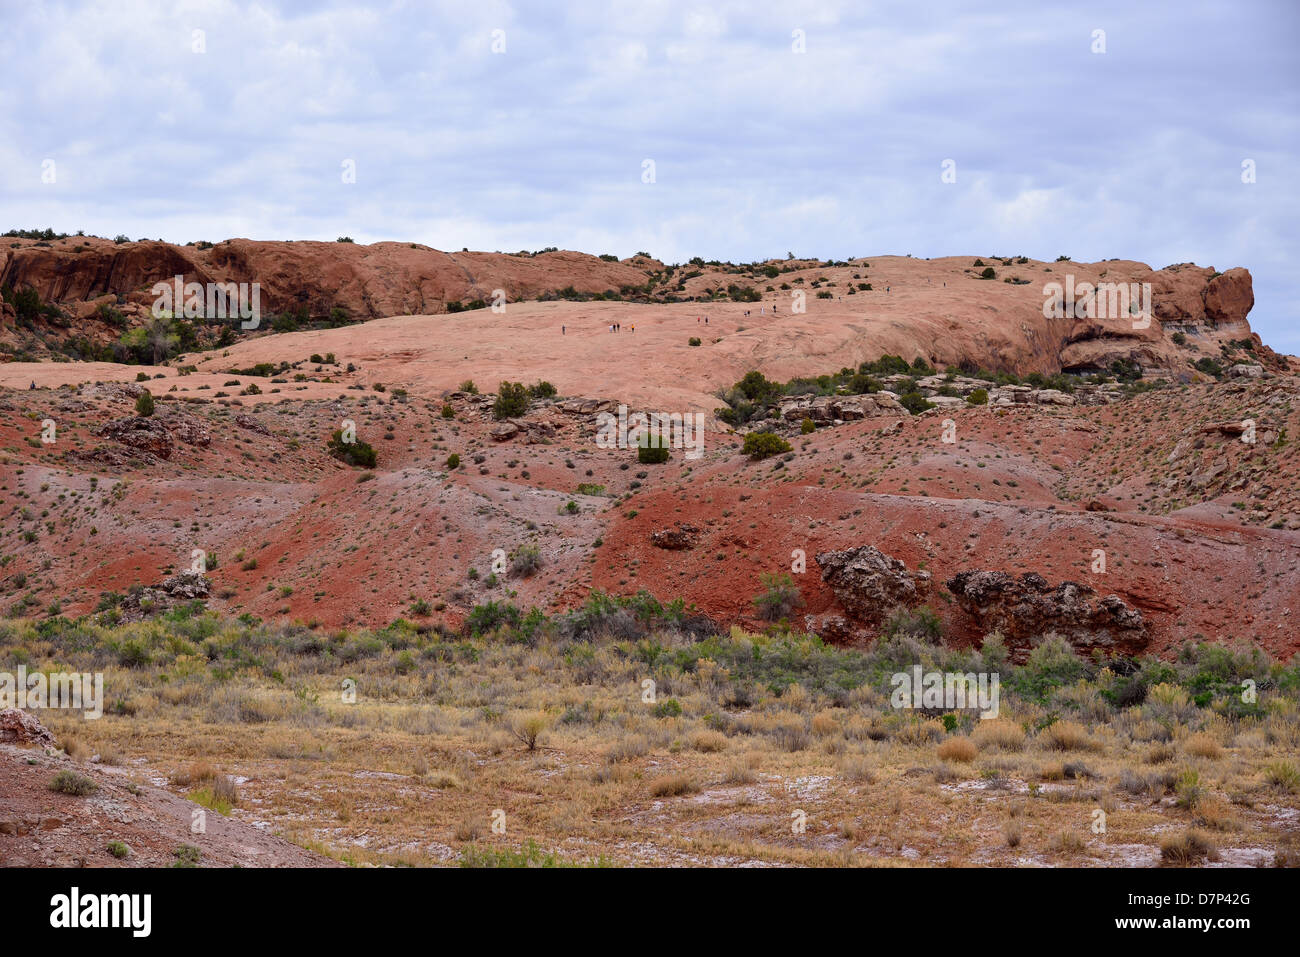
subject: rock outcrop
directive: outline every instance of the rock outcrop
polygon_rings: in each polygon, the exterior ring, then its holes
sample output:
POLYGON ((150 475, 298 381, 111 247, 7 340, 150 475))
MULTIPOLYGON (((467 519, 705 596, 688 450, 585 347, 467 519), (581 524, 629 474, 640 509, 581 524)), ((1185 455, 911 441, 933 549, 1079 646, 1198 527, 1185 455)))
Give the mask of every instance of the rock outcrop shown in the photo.
POLYGON ((152 284, 181 275, 188 282, 259 283, 259 307, 272 315, 306 306, 310 316, 325 317, 339 307, 355 320, 397 315, 447 312, 448 304, 490 299, 494 289, 502 289, 510 302, 538 298, 568 288, 591 294, 645 283, 647 267, 663 267, 652 260, 610 262, 585 253, 559 250, 533 256, 483 252, 448 253, 404 241, 364 244, 305 241, 282 242, 229 239, 211 246, 180 246, 150 241, 119 243, 93 237, 39 247, 15 240, 0 251, 0 283, 17 288, 32 286, 45 302, 93 301, 110 294, 128 304, 148 306, 153 300, 152 284))
POLYGON ((17 708, 6 708, 0 711, 0 742, 24 745, 52 746, 54 742, 53 736, 37 718, 17 708))
POLYGON ((269 436, 272 431, 254 417, 245 413, 241 413, 235 416, 236 423, 240 428, 260 434, 269 436))
MULTIPOLYGON (((731 266, 716 263, 664 280, 665 264, 642 255, 620 261, 564 250, 536 253, 445 252, 412 243, 269 242, 234 239, 185 247, 150 241, 117 243, 98 237, 69 237, 38 245, 16 238, 0 242, 0 284, 31 288, 60 311, 35 320, 36 329, 18 329, 8 310, 0 310, 0 343, 33 354, 58 353, 71 334, 109 350, 125 330, 149 322, 155 283, 181 276, 187 284, 258 284, 260 309, 267 318, 251 335, 265 335, 271 318, 291 313, 293 321, 358 321, 389 316, 447 314, 451 323, 464 322, 499 289, 509 301, 600 298, 607 303, 627 298, 658 303, 712 300, 717 289, 736 282, 731 266)), ((1205 377, 1189 364, 1231 342, 1249 341, 1266 369, 1277 372, 1286 366, 1251 330, 1247 318, 1254 301, 1250 272, 1179 264, 1156 270, 1135 261, 1050 263, 1005 260, 997 269, 1006 283, 979 283, 971 258, 954 257, 926 260, 886 256, 839 266, 813 261, 783 261, 782 268, 811 274, 789 280, 825 278, 837 288, 870 267, 876 289, 817 303, 799 326, 819 343, 815 351, 833 368, 887 353, 923 358, 936 367, 1042 373, 1106 371, 1114 362, 1137 363, 1146 373, 1187 381, 1205 377), (1150 285, 1151 321, 1135 325, 1129 314, 1088 316, 1086 295, 1062 318, 1044 315, 1049 286, 1068 288, 1087 284, 1150 285), (892 282, 910 292, 904 300, 880 294, 892 282), (823 309, 843 314, 824 326, 817 318, 823 309)), ((760 341, 716 339, 707 355, 740 375, 758 359, 775 368, 783 362, 787 339, 770 346, 760 341)), ((874 413, 870 401, 830 416, 839 420, 874 413)))
POLYGON ((899 607, 912 607, 924 601, 930 591, 931 575, 925 571, 910 572, 902 561, 886 555, 869 544, 855 548, 819 553, 815 556, 823 580, 830 586, 853 628, 863 635, 874 632, 892 611, 899 607))
POLYGON ((1023 657, 1037 640, 1049 632, 1056 632, 1082 654, 1097 649, 1112 653, 1135 653, 1145 646, 1148 639, 1147 626, 1140 611, 1131 607, 1113 594, 1095 600, 1095 589, 1067 580, 1053 587, 1037 573, 1024 573, 1018 579, 1002 571, 981 570, 958 573, 945 583, 961 608, 973 616, 986 634, 996 630, 1002 634, 1015 657, 1023 657))
POLYGON ((180 414, 172 414, 160 419, 161 423, 174 438, 185 444, 200 447, 208 447, 211 442, 211 434, 207 427, 199 420, 191 416, 180 414))
POLYGON ((173 448, 173 442, 171 434, 161 420, 150 417, 133 416, 109 422, 95 431, 96 435, 110 439, 135 450, 163 459, 170 458, 173 448))
POLYGON ((656 530, 651 535, 651 544, 656 547, 667 550, 687 550, 696 546, 700 530, 698 526, 688 523, 678 523, 676 527, 656 530))
POLYGON ((181 603, 198 600, 206 601, 210 593, 211 583, 207 576, 191 571, 187 571, 167 578, 158 585, 145 587, 128 595, 120 605, 121 621, 137 621, 162 613, 181 603))
POLYGON ((799 422, 806 418, 816 423, 827 423, 859 420, 867 417, 905 411, 892 392, 877 392, 857 395, 803 397, 781 404, 780 415, 786 422, 799 422))
POLYGON ((558 403, 559 410, 567 414, 586 416, 595 415, 601 412, 616 413, 618 404, 612 399, 590 398, 571 398, 558 403))

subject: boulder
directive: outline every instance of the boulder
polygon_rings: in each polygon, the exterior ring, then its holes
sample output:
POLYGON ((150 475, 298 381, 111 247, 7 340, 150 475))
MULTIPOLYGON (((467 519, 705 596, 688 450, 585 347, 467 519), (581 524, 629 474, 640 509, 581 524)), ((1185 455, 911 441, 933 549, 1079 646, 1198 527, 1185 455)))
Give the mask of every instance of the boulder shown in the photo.
POLYGON ((168 577, 157 585, 145 587, 128 595, 119 606, 122 621, 137 621, 169 610, 178 604, 197 600, 206 601, 210 594, 211 582, 205 575, 190 570, 168 577))
POLYGON ((1113 653, 1137 653, 1148 643, 1147 626, 1140 611, 1130 607, 1114 594, 1095 599, 1096 592, 1090 587, 1067 580, 1053 587, 1042 576, 1031 572, 1016 578, 1002 571, 981 570, 958 573, 945 583, 962 609, 972 615, 986 632, 1001 631, 1014 657, 1022 661, 1037 640, 1051 631, 1057 633, 1083 654, 1098 649, 1113 653))
POLYGON ((1235 267, 1210 280, 1205 287, 1203 296, 1205 316, 1216 325, 1244 323, 1254 304, 1253 284, 1251 274, 1245 268, 1235 267))
POLYGON ((1239 437, 1246 432, 1247 426, 1241 421, 1228 421, 1202 426, 1198 431, 1203 434, 1213 434, 1217 433, 1225 436, 1234 437, 1239 437))
POLYGON ((252 416, 245 413, 241 413, 235 416, 235 423, 241 428, 264 435, 271 435, 270 430, 258 420, 252 416))
POLYGON ((54 742, 52 733, 45 728, 37 718, 17 708, 6 708, 0 711, 0 742, 24 745, 37 745, 52 746, 54 742))
POLYGON ((602 412, 617 413, 617 402, 612 399, 586 398, 573 398, 564 400, 558 404, 557 408, 566 414, 588 416, 602 412))
POLYGON ((687 550, 693 548, 697 543, 700 530, 698 526, 687 523, 677 523, 676 528, 666 528, 655 531, 651 535, 651 544, 656 547, 668 550, 687 550))
POLYGON ((208 447, 211 442, 211 434, 203 423, 192 416, 181 414, 173 414, 161 419, 162 424, 178 440, 186 444, 202 447, 208 447))
POLYGON ((869 544, 844 550, 823 552, 815 556, 822 578, 831 588, 844 611, 860 627, 876 629, 894 609, 900 606, 910 607, 924 601, 930 587, 930 574, 924 571, 910 572, 902 561, 888 556, 869 544))
POLYGON ((107 423, 95 431, 96 435, 109 438, 125 446, 165 459, 170 457, 173 447, 171 434, 160 420, 150 417, 133 416, 107 423))

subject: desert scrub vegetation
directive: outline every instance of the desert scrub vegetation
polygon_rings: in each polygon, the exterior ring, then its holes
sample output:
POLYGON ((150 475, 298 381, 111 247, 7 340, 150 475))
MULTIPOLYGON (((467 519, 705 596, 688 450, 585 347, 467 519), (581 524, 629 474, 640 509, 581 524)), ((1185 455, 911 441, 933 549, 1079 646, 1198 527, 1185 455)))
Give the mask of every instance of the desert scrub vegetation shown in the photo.
POLYGON ((255 814, 304 843, 354 862, 510 866, 526 839, 568 860, 626 863, 754 858, 790 863, 895 859, 907 845, 929 862, 1107 861, 1108 844, 1145 848, 1148 863, 1203 863, 1197 846, 1162 849, 1161 839, 1195 830, 1213 835, 1224 858, 1271 863, 1300 800, 1300 669, 1252 649, 1190 644, 1171 659, 1082 657, 1050 634, 1015 665, 996 634, 979 648, 946 646, 935 621, 921 610, 893 616, 869 648, 839 648, 780 622, 757 632, 721 627, 681 601, 662 602, 645 591, 625 597, 595 592, 578 608, 555 614, 501 600, 480 604, 455 628, 431 615, 372 628, 327 628, 226 618, 192 603, 139 622, 114 624, 103 614, 0 622, 0 655, 37 668, 104 672, 105 718, 87 723, 54 708, 42 716, 74 763, 115 748, 127 767, 146 757, 176 793, 233 817, 255 814), (1000 674, 998 717, 982 721, 974 711, 891 707, 892 676, 919 666, 928 671, 1000 674), (799 843, 784 818, 796 789, 811 830, 836 836, 832 850, 799 843), (486 814, 498 807, 510 817, 509 839, 491 832, 486 814), (1088 832, 1090 807, 1107 809, 1108 834, 1088 832), (650 858, 628 849, 649 841, 657 848, 650 858), (1256 699, 1242 702, 1245 680, 1255 681, 1256 699), (213 756, 214 729, 229 744, 213 756), (372 814, 375 801, 399 811, 372 814))
POLYGON ((777 575, 773 573, 760 576, 765 590, 753 599, 756 613, 766 621, 776 621, 785 618, 803 605, 802 597, 788 574, 777 575))
POLYGON ((327 445, 327 451, 333 457, 345 463, 355 467, 372 468, 376 465, 377 459, 376 453, 372 446, 361 440, 345 441, 342 430, 335 430, 332 435, 327 445))
POLYGON ((647 433, 642 436, 637 447, 637 458, 638 464, 662 464, 668 462, 670 458, 670 449, 664 436, 658 435, 651 436, 647 433))
POLYGON ((774 432, 756 431, 745 434, 741 453, 748 456, 755 461, 760 461, 774 455, 790 452, 792 448, 789 443, 774 432))
POLYGON ((49 784, 50 790, 63 794, 78 796, 85 796, 93 793, 98 790, 98 785, 91 779, 74 771, 65 769, 58 772, 49 784))
POLYGON ((502 381, 499 386, 498 393, 493 406, 493 417, 498 420, 522 416, 527 413, 531 397, 529 388, 522 383, 512 383, 508 381, 502 381))

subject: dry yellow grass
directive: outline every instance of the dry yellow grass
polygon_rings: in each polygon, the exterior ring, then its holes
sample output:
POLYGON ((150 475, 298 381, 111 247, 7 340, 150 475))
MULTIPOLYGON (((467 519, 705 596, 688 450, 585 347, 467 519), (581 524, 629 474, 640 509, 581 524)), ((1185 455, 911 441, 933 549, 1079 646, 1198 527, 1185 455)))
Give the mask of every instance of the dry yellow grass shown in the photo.
POLYGON ((1091 750, 1095 744, 1086 727, 1074 721, 1063 720, 1055 722, 1041 732, 1038 739, 1042 747, 1052 750, 1091 750))
POLYGON ((691 747, 697 751, 707 753, 717 753, 727 750, 727 737, 719 732, 705 729, 694 733, 691 737, 691 747))
POLYGON ((967 720, 970 736, 946 736, 940 720, 890 708, 887 695, 863 688, 833 697, 812 684, 777 695, 758 686, 740 707, 723 704, 722 666, 672 674, 668 685, 683 711, 678 715, 639 701, 646 663, 603 643, 570 660, 555 646, 480 641, 442 647, 455 661, 421 658, 409 673, 396 673, 385 658, 336 665, 308 656, 257 650, 284 681, 250 668, 216 681, 207 663, 107 670, 106 683, 130 708, 89 724, 58 713, 49 723, 61 741, 69 735, 90 753, 114 748, 134 770, 175 781, 179 793, 239 774, 231 815, 357 864, 452 864, 466 844, 516 849, 526 838, 580 859, 602 855, 619 865, 729 865, 738 860, 794 865, 973 864, 977 865, 1128 864, 1109 847, 1144 848, 1148 864, 1160 860, 1160 829, 1194 827, 1270 862, 1300 804, 1294 765, 1283 748, 1296 715, 1271 702, 1266 717, 1216 727, 1204 710, 1195 725, 1169 720, 1170 745, 1143 727, 1151 743, 1134 743, 1141 709, 1114 712, 1105 722, 1074 714, 1027 738, 1024 727, 1042 728, 1050 707, 1016 700, 994 721, 967 720), (1186 808, 1174 807, 1179 773, 1171 757, 1198 767, 1203 794, 1186 808), (1189 751, 1190 728, 1233 744, 1231 755, 1214 762, 1189 751), (1085 824, 1091 807, 1108 808, 1106 839, 1091 840, 1085 824), (357 703, 339 700, 340 673, 357 678, 357 703), (807 832, 792 833, 789 814, 797 808, 808 816, 807 832), (535 751, 515 735, 536 730, 535 751), (504 813, 505 834, 491 828, 497 810, 504 813), (1160 767, 1143 763, 1162 748, 1160 767))
POLYGON ((650 794, 655 797, 674 797, 694 793, 700 790, 699 785, 687 776, 683 774, 675 774, 658 778, 650 783, 650 794))
POLYGON ((1218 739, 1210 734, 1202 732, 1190 735, 1183 743, 1183 750, 1190 755, 1208 759, 1217 759, 1223 756, 1223 749, 1218 739))
POLYGON ((949 760, 967 763, 973 761, 978 753, 977 745, 969 738, 963 737, 954 737, 946 740, 939 745, 936 751, 937 756, 943 760, 949 760))
POLYGON ((1203 832, 1196 829, 1190 829, 1178 834, 1167 836, 1161 840, 1161 858, 1164 863, 1175 866, 1187 866, 1207 859, 1216 860, 1220 857, 1217 845, 1203 832))
POLYGON ((1026 736, 1024 730, 1019 724, 1004 718, 981 720, 972 733, 972 738, 981 749, 1013 752, 1023 750, 1026 736))

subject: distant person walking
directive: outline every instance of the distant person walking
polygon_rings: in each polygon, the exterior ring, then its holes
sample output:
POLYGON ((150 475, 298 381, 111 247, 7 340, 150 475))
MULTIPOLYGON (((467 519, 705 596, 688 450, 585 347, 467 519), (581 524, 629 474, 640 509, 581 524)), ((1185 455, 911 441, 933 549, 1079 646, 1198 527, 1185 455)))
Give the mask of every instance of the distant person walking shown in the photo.
POLYGON ((566 334, 566 328, 562 323, 562 336, 566 334))

